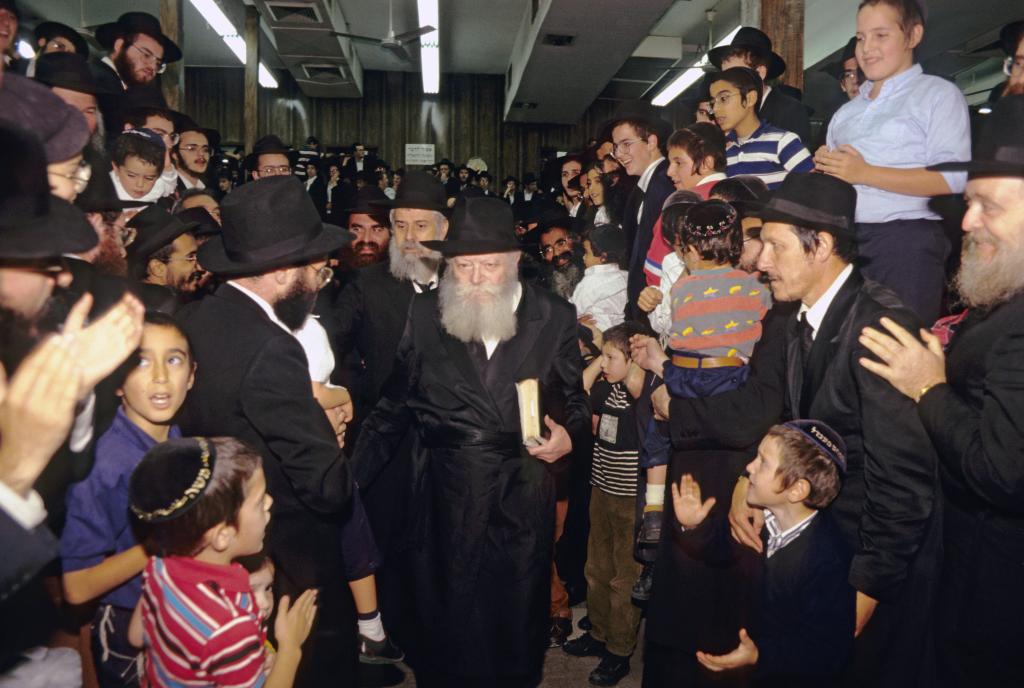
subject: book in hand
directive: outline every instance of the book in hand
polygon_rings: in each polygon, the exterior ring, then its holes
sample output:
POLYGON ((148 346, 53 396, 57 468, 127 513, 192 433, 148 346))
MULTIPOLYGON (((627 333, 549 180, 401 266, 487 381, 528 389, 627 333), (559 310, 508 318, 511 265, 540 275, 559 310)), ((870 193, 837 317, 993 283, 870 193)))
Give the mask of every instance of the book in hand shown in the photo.
POLYGON ((534 378, 522 380, 516 383, 521 430, 524 445, 528 447, 540 446, 542 440, 540 398, 539 381, 534 378))

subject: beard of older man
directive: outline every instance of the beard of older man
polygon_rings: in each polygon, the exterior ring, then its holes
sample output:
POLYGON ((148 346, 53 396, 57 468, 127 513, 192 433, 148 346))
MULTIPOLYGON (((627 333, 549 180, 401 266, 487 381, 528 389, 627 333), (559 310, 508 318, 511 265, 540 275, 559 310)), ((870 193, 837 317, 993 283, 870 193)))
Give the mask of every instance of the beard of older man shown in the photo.
POLYGON ((316 301, 318 289, 298 279, 291 287, 288 292, 273 304, 273 311, 278 319, 293 332, 301 328, 312 311, 316 301))
POLYGON ((984 307, 997 305, 1024 291, 1024 272, 1020 269, 1024 262, 1024 245, 1017 247, 996 245, 991 258, 986 259, 980 251, 981 245, 992 241, 975 232, 965 238, 960 268, 952 284, 968 307, 984 307))
POLYGON ((424 284, 430 282, 437 273, 441 259, 441 254, 424 248, 420 242, 413 240, 407 240, 401 243, 393 240, 388 244, 389 264, 389 270, 394 277, 400 280, 408 280, 424 284))
POLYGON ((464 343, 479 342, 490 340, 505 341, 515 336, 517 327, 514 301, 518 285, 518 274, 513 266, 508 272, 508 278, 501 284, 464 284, 457 281, 452 271, 447 271, 440 281, 438 297, 442 325, 447 332, 464 343))

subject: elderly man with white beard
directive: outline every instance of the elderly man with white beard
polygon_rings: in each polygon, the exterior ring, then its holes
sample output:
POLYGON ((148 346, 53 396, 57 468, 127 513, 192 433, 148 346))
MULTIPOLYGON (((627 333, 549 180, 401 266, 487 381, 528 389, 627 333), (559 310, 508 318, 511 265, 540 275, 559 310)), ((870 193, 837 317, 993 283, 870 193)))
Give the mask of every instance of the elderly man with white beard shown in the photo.
POLYGON ((586 432, 591 412, 581 382, 582 362, 576 340, 575 315, 568 303, 518 279, 519 250, 510 206, 495 198, 477 197, 456 205, 448 241, 423 241, 424 247, 440 252, 448 262, 438 290, 414 299, 391 377, 374 412, 365 420, 353 454, 359 483, 367 482, 387 463, 409 427, 415 431, 411 568, 418 636, 404 642, 420 686, 534 686, 539 682, 548 635, 549 586, 554 519, 554 483, 547 464, 555 465, 572 450, 573 440, 586 432), (527 449, 522 436, 516 382, 528 379, 538 380, 546 435, 527 449))
POLYGON ((930 332, 920 331, 923 342, 895 323, 881 322, 886 331, 866 328, 861 340, 882 362, 862 361, 862 365, 890 382, 898 391, 914 400, 921 420, 937 451, 945 499, 944 526, 945 558, 937 628, 939 660, 946 686, 1009 685, 1018 682, 1024 670, 1024 660, 1013 638, 1024 615, 1024 601, 1018 588, 1024 555, 1024 283, 1024 95, 1001 98, 988 119, 971 162, 938 165, 937 170, 968 170, 966 197, 968 208, 961 225, 965 233, 961 266, 953 283, 968 311, 954 318, 952 337, 945 342, 930 332))

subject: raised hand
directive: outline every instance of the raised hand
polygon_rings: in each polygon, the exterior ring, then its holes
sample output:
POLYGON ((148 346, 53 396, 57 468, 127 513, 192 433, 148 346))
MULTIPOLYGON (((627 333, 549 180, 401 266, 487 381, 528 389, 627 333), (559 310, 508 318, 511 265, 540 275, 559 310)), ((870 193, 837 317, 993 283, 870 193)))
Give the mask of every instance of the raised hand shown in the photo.
POLYGON ((672 483, 671 487, 674 511, 678 522, 685 528, 695 528, 703 522, 716 502, 716 497, 711 497, 702 502, 700 486, 691 474, 684 474, 678 484, 672 483))
POLYGON ((84 323, 93 302, 91 294, 85 294, 74 306, 66 319, 61 336, 69 341, 77 364, 81 371, 78 399, 82 399, 92 391, 96 384, 115 370, 139 345, 143 327, 144 307, 133 295, 126 293, 117 303, 99 318, 86 327, 84 323))

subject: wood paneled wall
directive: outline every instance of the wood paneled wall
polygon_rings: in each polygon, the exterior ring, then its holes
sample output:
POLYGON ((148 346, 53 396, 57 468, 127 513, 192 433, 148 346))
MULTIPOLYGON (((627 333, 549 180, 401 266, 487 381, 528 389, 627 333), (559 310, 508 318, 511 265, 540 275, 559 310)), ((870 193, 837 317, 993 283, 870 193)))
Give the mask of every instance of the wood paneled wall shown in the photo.
MULTIPOLYGON (((367 71, 364 75, 364 96, 359 99, 322 99, 305 97, 289 74, 277 70, 279 89, 259 91, 260 135, 274 133, 293 145, 301 145, 307 136, 314 135, 326 146, 348 146, 356 139, 377 150, 379 156, 396 167, 403 166, 405 143, 435 143, 438 158, 446 157, 459 164, 476 155, 486 161, 492 174, 500 176, 539 170, 541 149, 580 150, 615 109, 615 102, 600 100, 590 105, 577 125, 503 123, 503 76, 443 74, 441 94, 424 96, 419 73, 367 71)), ((242 142, 243 70, 238 68, 213 68, 191 67, 186 70, 185 111, 204 126, 219 129, 225 144, 242 142)), ((679 125, 692 121, 691 115, 679 104, 666 113, 679 125)))

